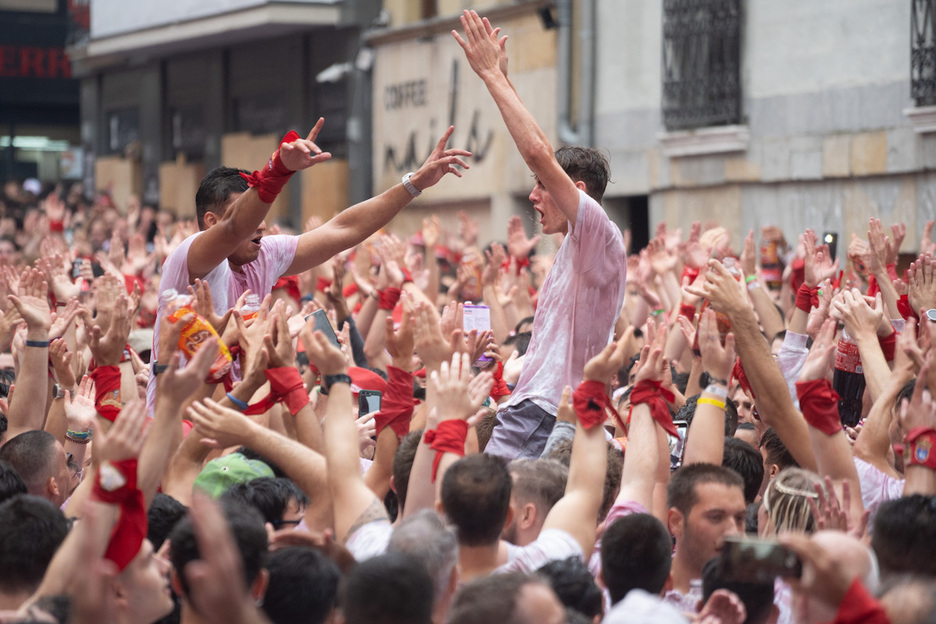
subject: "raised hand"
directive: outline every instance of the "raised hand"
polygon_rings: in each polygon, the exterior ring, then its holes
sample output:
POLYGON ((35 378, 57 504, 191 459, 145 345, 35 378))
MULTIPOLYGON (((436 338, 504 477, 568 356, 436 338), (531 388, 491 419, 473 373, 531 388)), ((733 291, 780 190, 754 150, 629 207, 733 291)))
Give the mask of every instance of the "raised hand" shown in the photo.
POLYGON ((392 317, 385 318, 385 337, 386 347, 391 356, 393 366, 402 370, 410 371, 414 370, 413 359, 415 339, 413 332, 414 320, 411 312, 405 311, 399 329, 395 329, 392 317))
POLYGON ((799 381, 811 381, 826 378, 831 368, 836 349, 836 343, 834 339, 837 323, 832 319, 827 319, 823 324, 812 346, 800 372, 799 381))
POLYGON ((425 302, 421 302, 414 312, 415 330, 415 350, 428 370, 435 370, 445 361, 450 359, 453 354, 453 349, 440 326, 439 320, 432 306, 425 302))
POLYGON ((705 281, 700 288, 687 287, 688 292, 695 295, 708 298, 714 308, 729 315, 750 306, 745 286, 740 282, 717 260, 709 260, 708 270, 705 281))
POLYGON ((586 364, 584 370, 584 380, 597 381, 607 384, 623 364, 624 356, 627 346, 626 341, 622 340, 608 345, 600 352, 589 360, 586 364))
POLYGON ((908 300, 914 311, 924 310, 936 307, 936 260, 928 254, 919 256, 910 266, 908 272, 908 300))
POLYGON ((425 162, 414 174, 410 179, 411 184, 418 190, 422 191, 437 184, 445 175, 450 173, 461 179, 462 175, 455 165, 467 169, 471 168, 459 157, 470 157, 472 153, 461 149, 446 149, 446 145, 454 131, 454 126, 450 126, 445 132, 425 162))
POLYGON ((303 338, 310 363, 315 365, 324 376, 343 374, 347 371, 347 360, 341 350, 333 346, 321 331, 312 331, 313 324, 311 320, 303 331, 307 334, 303 338))
POLYGON ((873 309, 857 289, 843 291, 841 299, 834 299, 832 304, 836 313, 843 321, 851 336, 857 336, 863 332, 877 333, 879 328, 885 319, 880 291, 876 296, 876 304, 873 309))
POLYGON ((102 430, 95 432, 93 458, 98 465, 104 462, 117 462, 138 457, 145 441, 148 430, 145 426, 146 418, 146 407, 145 402, 137 399, 126 403, 107 433, 102 430))
POLYGON ((49 330, 51 323, 51 312, 48 300, 48 285, 39 269, 27 269, 22 274, 19 281, 18 296, 10 295, 8 297, 30 330, 49 330))
POLYGON ((95 404, 94 382, 85 374, 75 393, 65 392, 65 413, 69 430, 78 431, 87 431, 94 426, 97 415, 95 404))
POLYGON ((506 53, 502 48, 492 31, 489 23, 484 22, 475 11, 465 10, 460 18, 465 35, 464 39, 456 30, 452 31, 453 36, 464 51, 472 70, 484 80, 493 73, 500 74, 506 74, 501 69, 501 55, 506 53))
POLYGON ((691 268, 700 269, 706 264, 708 258, 708 254, 701 244, 701 225, 698 221, 691 225, 689 236, 685 248, 685 261, 691 268))
POLYGON ((744 275, 749 276, 756 274, 756 266, 757 254, 754 239, 753 229, 748 232, 744 241, 744 245, 740 260, 741 268, 744 275))
POLYGON ((51 313, 52 321, 49 330, 50 337, 61 337, 70 329, 75 318, 82 310, 79 306, 78 300, 74 298, 68 301, 64 309, 58 313, 51 313))
POLYGON ((471 379, 471 363, 467 353, 456 353, 452 356, 451 363, 442 362, 438 370, 431 371, 429 380, 437 394, 439 415, 439 420, 466 420, 476 412, 477 408, 472 401, 468 391, 469 383, 471 379))
POLYGON ((202 437, 202 443, 215 448, 221 449, 244 444, 249 439, 252 422, 248 417, 238 411, 227 408, 210 399, 206 398, 201 402, 194 402, 188 408, 187 412, 202 437))
POLYGON ((127 309, 127 295, 119 295, 116 300, 116 305, 110 325, 105 334, 98 325, 91 328, 91 336, 90 349, 97 365, 101 366, 116 365, 120 363, 130 331, 129 313, 127 309))
POLYGON ((324 118, 320 118, 305 139, 299 138, 289 143, 282 144, 279 149, 279 159, 286 168, 292 171, 299 171, 330 159, 331 153, 323 151, 314 143, 324 123, 324 118))
POLYGON ((932 241, 931 236, 934 225, 936 221, 932 220, 928 220, 925 225, 921 236, 920 251, 921 254, 931 254, 936 253, 936 244, 932 241))
POLYGON ((906 226, 902 221, 891 225, 892 236, 887 247, 886 265, 896 264, 899 257, 900 248, 906 235, 906 226))
POLYGON ((182 329, 190 319, 190 314, 173 323, 167 316, 163 317, 160 332, 160 343, 159 360, 168 363, 166 369, 158 378, 159 395, 170 399, 179 405, 196 392, 210 373, 211 366, 220 350, 217 338, 211 337, 202 344, 184 368, 180 367, 181 356, 178 352, 178 340, 182 329))
POLYGON ((211 289, 209 283, 200 279, 196 278, 193 286, 188 286, 189 293, 193 298, 193 308, 197 314, 209 322, 219 335, 223 334, 230 319, 232 309, 230 309, 222 316, 217 315, 214 309, 211 289))
POLYGON ((513 216, 508 220, 507 241, 507 249, 509 254, 514 258, 519 260, 527 258, 530 253, 540 239, 538 234, 532 238, 528 238, 524 229, 522 221, 519 216, 513 216))
POLYGON ((75 374, 71 365, 73 353, 67 351, 65 341, 61 339, 56 339, 51 342, 49 349, 49 358, 54 370, 56 379, 59 385, 65 389, 69 389, 75 388, 76 384, 75 374))
POLYGON ((699 344, 702 358, 703 370, 716 379, 728 381, 736 360, 734 337, 732 333, 727 334, 724 345, 722 345, 717 324, 715 311, 707 308, 700 319, 699 328, 699 344))
POLYGON ((836 494, 831 477, 827 475, 824 478, 825 487, 819 483, 814 484, 814 488, 818 496, 818 502, 810 497, 806 499, 817 525, 817 530, 834 530, 844 532, 858 539, 862 538, 867 527, 870 510, 865 510, 857 520, 852 518, 850 484, 848 480, 842 480, 842 498, 841 502, 836 494))
POLYGON ((280 299, 274 306, 270 324, 271 331, 263 337, 264 350, 268 353, 270 368, 295 367, 295 351, 287 322, 285 304, 280 299))

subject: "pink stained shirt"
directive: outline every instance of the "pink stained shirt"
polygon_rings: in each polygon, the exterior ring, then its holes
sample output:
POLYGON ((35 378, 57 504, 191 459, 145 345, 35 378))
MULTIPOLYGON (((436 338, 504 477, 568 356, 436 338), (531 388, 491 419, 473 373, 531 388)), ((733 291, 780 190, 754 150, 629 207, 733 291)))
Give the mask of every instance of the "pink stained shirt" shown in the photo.
POLYGON ((532 331, 532 337, 518 382, 506 406, 516 405, 527 399, 555 416, 563 388, 568 385, 574 388, 581 382, 585 363, 608 345, 613 335, 613 328, 623 305, 626 274, 626 252, 622 234, 596 201, 580 190, 576 223, 561 245, 540 293, 532 331))
MULTIPOLYGON (((242 272, 234 272, 226 259, 201 279, 210 286, 215 313, 221 315, 234 306, 239 296, 247 289, 263 297, 271 292, 273 286, 293 263, 298 243, 298 236, 272 235, 261 238, 261 250, 256 260, 242 266, 242 272)), ((160 286, 160 294, 169 289, 174 289, 181 294, 187 294, 187 287, 194 281, 190 277, 187 264, 188 253, 192 243, 201 231, 185 239, 166 259, 163 265, 160 286)), ((159 301, 150 362, 156 362, 161 320, 164 312, 163 301, 159 301)), ((151 374, 147 387, 147 410, 152 415, 155 399, 156 376, 151 374)))

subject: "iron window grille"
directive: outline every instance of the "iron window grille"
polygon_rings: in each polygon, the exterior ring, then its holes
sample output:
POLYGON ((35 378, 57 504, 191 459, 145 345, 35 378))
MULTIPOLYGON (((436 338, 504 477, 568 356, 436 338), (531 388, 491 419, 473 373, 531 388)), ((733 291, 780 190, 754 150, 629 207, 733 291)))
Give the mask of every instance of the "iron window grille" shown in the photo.
POLYGON ((918 107, 936 104, 936 0, 912 0, 911 25, 911 94, 918 107))
POLYGON ((741 119, 740 45, 741 39, 741 0, 663 0, 663 120, 668 131, 739 123, 741 119))

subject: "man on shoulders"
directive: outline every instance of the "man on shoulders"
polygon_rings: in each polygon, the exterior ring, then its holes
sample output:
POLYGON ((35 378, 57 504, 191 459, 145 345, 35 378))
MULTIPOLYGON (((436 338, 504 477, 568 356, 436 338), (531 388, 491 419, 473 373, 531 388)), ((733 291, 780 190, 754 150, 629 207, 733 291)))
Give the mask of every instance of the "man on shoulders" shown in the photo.
POLYGON ((607 159, 593 148, 565 147, 555 151, 517 94, 506 75, 505 37, 498 42, 496 31, 473 11, 465 11, 461 18, 466 38, 453 31, 471 66, 488 88, 522 157, 535 176, 536 184, 529 198, 540 217, 543 233, 566 235, 541 291, 531 339, 520 378, 510 399, 498 415, 502 425, 496 427, 485 451, 510 458, 540 456, 554 423, 560 395, 565 386, 577 387, 586 362, 609 344, 614 324, 623 304, 626 269, 626 251, 620 230, 610 221, 599 204, 610 176, 607 159))
MULTIPOLYGON (((340 252, 356 245, 385 225, 415 197, 438 182, 448 173, 461 177, 456 165, 469 168, 459 157, 471 155, 468 151, 445 148, 454 128, 450 126, 419 171, 406 174, 401 183, 372 198, 344 210, 322 226, 298 236, 264 236, 266 215, 277 195, 293 173, 329 159, 331 155, 320 150, 314 141, 325 120, 321 118, 305 140, 290 132, 263 169, 252 174, 227 167, 220 167, 210 172, 202 181, 196 195, 196 214, 200 231, 185 239, 165 260, 160 290, 174 289, 182 294, 198 278, 210 285, 215 313, 222 316, 246 289, 264 297, 281 276, 301 273, 318 265, 340 252)), ((157 362, 160 320, 164 310, 164 302, 159 302, 151 362, 157 362)), ((148 407, 153 405, 156 375, 151 375, 147 393, 148 407)))

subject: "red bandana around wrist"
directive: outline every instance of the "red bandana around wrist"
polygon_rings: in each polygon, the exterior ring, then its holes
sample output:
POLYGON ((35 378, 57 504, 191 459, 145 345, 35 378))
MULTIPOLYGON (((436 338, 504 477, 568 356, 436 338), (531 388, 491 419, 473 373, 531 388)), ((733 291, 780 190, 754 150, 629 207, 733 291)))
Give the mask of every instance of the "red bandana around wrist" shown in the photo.
POLYGON ((692 267, 685 263, 681 276, 680 281, 681 284, 689 283, 690 284, 696 280, 700 272, 699 269, 692 267))
POLYGON ((890 362, 894 360, 898 334, 895 330, 887 336, 883 337, 879 337, 879 344, 886 361, 890 362))
POLYGON ((588 380, 583 380, 573 392, 573 406, 579 421, 586 430, 602 425, 605 420, 605 407, 611 412, 623 428, 620 416, 613 406, 607 394, 606 384, 598 381, 588 380))
POLYGON ((796 308, 808 313, 810 312, 812 307, 818 307, 818 288, 808 286, 804 283, 799 288, 796 295, 796 308))
POLYGON ((294 415, 309 403, 309 397, 298 369, 289 366, 264 370, 264 374, 270 383, 271 390, 268 396, 247 408, 243 413, 247 415, 263 414, 279 402, 284 402, 292 415, 294 415))
POLYGON ((328 290, 332 284, 333 281, 324 277, 318 277, 317 279, 316 290, 320 292, 324 292, 328 290))
POLYGON ((387 427, 391 428, 400 440, 408 434, 412 414, 414 409, 413 400, 413 373, 391 366, 387 367, 388 378, 387 389, 383 398, 380 411, 374 417, 377 437, 387 427))
POLYGON ((740 358, 738 358, 732 370, 731 377, 732 380, 737 380, 743 390, 749 394, 754 400, 756 397, 744 370, 740 358))
POLYGON ((402 292, 400 288, 389 287, 379 292, 378 310, 393 310, 398 302, 402 292))
POLYGON ((679 315, 687 318, 691 322, 693 322, 695 317, 696 312, 696 308, 694 305, 686 304, 681 304, 680 306, 679 315))
POLYGON ((498 361, 493 371, 494 383, 490 392, 489 395, 492 400, 496 402, 500 399, 511 394, 511 391, 503 378, 503 366, 502 362, 498 361))
POLYGON ((469 427, 467 422, 462 420, 446 420, 439 423, 436 429, 425 431, 424 440, 436 454, 433 462, 431 482, 435 483, 439 466, 442 458, 446 452, 455 454, 460 457, 464 457, 464 447, 469 427))
POLYGON ((809 425, 821 431, 827 435, 833 435, 843 430, 838 408, 839 396, 827 379, 819 379, 799 382, 795 384, 802 414, 809 425))
POLYGON ((662 387, 660 382, 651 380, 643 380, 634 385, 630 395, 631 407, 631 413, 634 406, 641 404, 647 404, 655 421, 671 436, 678 437, 678 431, 672 420, 667 403, 675 399, 674 393, 662 387))
POLYGON ((95 383, 95 406, 100 416, 113 423, 122 408, 120 388, 121 376, 119 367, 115 365, 97 366, 90 375, 95 383))
POLYGON ((517 276, 521 274, 523 269, 531 266, 531 263, 528 257, 524 256, 524 257, 515 259, 516 272, 517 276))
POLYGON ((910 431, 906 436, 904 446, 909 450, 909 454, 905 453, 905 458, 908 458, 910 465, 924 466, 932 470, 936 470, 936 429, 925 427, 918 427, 910 431))
MULTIPOLYGON (((268 204, 272 204, 294 172, 285 167, 279 157, 279 148, 273 154, 265 167, 251 174, 241 173, 241 177, 245 180, 250 188, 255 188, 261 201, 268 204)), ((280 145, 292 142, 301 137, 294 131, 290 131, 281 140, 280 145)))
POLYGON ((110 463, 127 481, 122 487, 112 491, 105 490, 101 483, 101 472, 97 473, 91 495, 92 499, 107 504, 115 504, 120 506, 120 516, 112 532, 105 555, 106 558, 114 562, 121 571, 129 565, 138 553, 147 534, 148 524, 143 495, 137 485, 137 458, 110 463))

